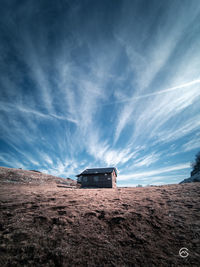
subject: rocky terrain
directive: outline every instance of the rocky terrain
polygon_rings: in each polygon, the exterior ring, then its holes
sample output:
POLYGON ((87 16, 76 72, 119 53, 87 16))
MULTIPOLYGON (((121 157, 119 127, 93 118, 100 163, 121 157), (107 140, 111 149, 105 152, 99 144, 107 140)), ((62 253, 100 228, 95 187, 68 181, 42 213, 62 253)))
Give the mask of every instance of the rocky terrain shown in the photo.
POLYGON ((4 178, 0 178, 0 266, 134 266, 200 266, 200 183, 190 183, 186 184, 139 188, 95 189, 83 189, 58 187, 56 183, 50 181, 33 183, 28 180, 27 184, 22 177, 13 175, 11 180, 5 181, 5 173, 4 178), (187 247, 189 255, 183 259, 179 254, 179 249, 187 247), (16 182, 22 178, 23 183, 16 182))

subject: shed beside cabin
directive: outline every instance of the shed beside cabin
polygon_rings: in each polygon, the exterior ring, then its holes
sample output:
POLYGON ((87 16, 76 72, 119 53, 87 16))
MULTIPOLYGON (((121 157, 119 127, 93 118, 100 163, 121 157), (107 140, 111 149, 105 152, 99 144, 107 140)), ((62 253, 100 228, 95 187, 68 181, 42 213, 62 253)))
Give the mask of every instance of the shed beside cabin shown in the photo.
POLYGON ((116 188, 116 182, 117 172, 116 168, 112 167, 108 168, 99 168, 87 169, 85 170, 81 173, 77 175, 78 179, 77 178, 77 182, 81 184, 81 188, 87 187, 96 188, 116 188))

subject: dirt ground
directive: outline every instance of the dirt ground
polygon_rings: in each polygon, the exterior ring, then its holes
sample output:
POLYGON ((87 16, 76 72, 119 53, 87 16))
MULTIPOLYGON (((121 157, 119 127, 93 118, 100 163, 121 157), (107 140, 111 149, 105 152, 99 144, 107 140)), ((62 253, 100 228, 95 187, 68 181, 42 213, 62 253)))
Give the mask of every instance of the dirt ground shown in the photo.
POLYGON ((149 266, 200 266, 200 183, 196 183, 142 188, 94 189, 75 189, 58 187, 54 184, 48 185, 28 185, 5 183, 0 185, 0 266, 149 266), (184 247, 188 249, 189 256, 183 259, 179 254, 179 250, 184 247))

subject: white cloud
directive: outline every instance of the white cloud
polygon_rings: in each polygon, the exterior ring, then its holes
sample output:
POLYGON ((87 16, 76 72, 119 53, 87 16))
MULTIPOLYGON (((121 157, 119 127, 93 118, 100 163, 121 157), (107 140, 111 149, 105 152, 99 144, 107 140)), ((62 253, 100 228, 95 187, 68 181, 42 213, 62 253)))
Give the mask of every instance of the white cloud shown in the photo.
POLYGON ((136 167, 138 167, 147 166, 147 167, 159 160, 160 158, 161 153, 156 153, 154 152, 149 155, 147 155, 141 158, 139 158, 136 160, 135 160, 133 165, 136 167))
POLYGON ((179 164, 166 167, 162 168, 158 168, 154 170, 146 171, 142 172, 138 172, 126 174, 120 174, 120 177, 118 177, 118 181, 125 180, 139 179, 147 177, 152 177, 154 175, 159 175, 163 173, 169 173, 175 171, 183 170, 185 169, 189 169, 190 167, 190 163, 186 163, 182 164, 179 164))
POLYGON ((191 151, 191 150, 199 148, 200 150, 200 135, 196 135, 196 138, 193 139, 184 144, 181 149, 183 149, 184 152, 191 151))
POLYGON ((16 159, 16 156, 11 153, 7 154, 9 153, 1 153, 0 158, 0 162, 5 163, 3 164, 9 167, 21 168, 26 169, 27 165, 27 163, 26 165, 24 161, 23 164, 20 160, 16 159))
POLYGON ((50 156, 43 152, 39 154, 41 155, 40 156, 42 160, 42 163, 44 163, 44 162, 51 166, 52 164, 53 166, 53 161, 50 157, 50 156))
MULTIPOLYGON (((163 18, 164 22, 162 26, 162 30, 158 29, 151 38, 148 38, 152 24, 144 25, 141 23, 139 30, 140 34, 140 40, 138 45, 138 39, 131 38, 130 33, 130 26, 138 34, 137 22, 128 23, 129 27, 125 28, 119 28, 116 34, 116 38, 124 47, 129 59, 129 66, 132 71, 132 95, 127 97, 120 96, 116 103, 124 104, 123 108, 119 108, 118 118, 116 123, 115 142, 117 141, 127 125, 132 125, 135 139, 145 131, 151 133, 153 129, 158 130, 168 120, 180 112, 193 104, 199 98, 199 90, 198 88, 200 72, 199 74, 200 65, 198 58, 199 58, 199 41, 197 38, 182 54, 180 49, 184 46, 181 41, 187 31, 191 33, 191 27, 199 13, 199 8, 194 10, 190 5, 187 9, 188 21, 185 20, 184 6, 178 7, 179 20, 175 20, 173 4, 165 10, 163 18), (153 87, 155 80, 157 91, 153 87), (172 57, 175 53, 179 54, 175 58, 172 57), (163 80, 163 71, 166 73, 163 80), (141 43, 143 50, 139 47, 141 43), (160 88, 169 88, 162 90, 160 88), (146 130, 146 125, 149 126, 146 130)), ((159 8, 157 7, 151 12, 155 12, 155 18, 159 8)), ((125 4, 124 9, 128 13, 130 12, 125 4)), ((134 22, 134 18, 130 21, 134 22)))
POLYGON ((18 112, 23 114, 23 116, 28 116, 33 115, 38 117, 41 119, 49 119, 49 120, 54 118, 56 119, 69 121, 75 123, 77 123, 77 121, 72 118, 71 119, 68 115, 64 115, 64 114, 61 116, 56 114, 50 113, 44 113, 35 109, 31 108, 27 106, 21 105, 17 103, 13 104, 12 103, 0 102, 0 109, 8 113, 14 112, 14 113, 18 112))
POLYGON ((129 147, 122 149, 115 149, 110 146, 107 141, 102 142, 99 137, 97 130, 93 131, 91 131, 88 140, 88 153, 93 156, 96 160, 98 160, 102 163, 106 163, 107 166, 111 166, 111 165, 115 166, 118 164, 123 164, 127 162, 131 159, 135 157, 137 153, 137 150, 133 150, 129 147))
POLYGON ((174 141, 190 133, 199 129, 200 125, 200 115, 196 114, 198 115, 193 116, 193 118, 181 122, 181 125, 180 125, 174 129, 173 128, 168 130, 166 129, 158 133, 158 142, 159 140, 162 141, 164 143, 174 141))
MULTIPOLYGON (((120 94, 118 91, 119 96, 117 97, 121 99, 112 103, 121 103, 134 102, 138 100, 139 99, 147 98, 153 96, 157 96, 163 94, 170 93, 168 92, 178 91, 176 90, 181 89, 187 87, 192 87, 190 86, 200 84, 200 80, 198 79, 193 81, 192 81, 169 88, 158 91, 154 91, 156 92, 140 95, 134 96, 130 98, 124 98, 123 100, 123 94, 120 94)), ((111 104, 109 103, 110 104, 105 104, 107 105, 111 104)), ((117 95, 116 93, 115 95, 117 95)))
MULTIPOLYGON (((199 8, 194 8, 195 4, 187 4, 187 20, 185 20, 185 6, 174 3, 163 10, 158 23, 157 19, 161 4, 152 7, 151 14, 157 21, 151 20, 147 23, 142 20, 138 23, 137 18, 138 5, 134 5, 134 11, 124 2, 116 23, 112 25, 110 38, 90 41, 91 32, 90 23, 84 23, 83 32, 78 30, 80 8, 74 8, 72 13, 66 20, 76 26, 69 34, 64 24, 59 33, 61 38, 53 45, 49 43, 49 36, 53 35, 54 24, 50 33, 48 26, 39 28, 35 33, 29 26, 28 19, 35 7, 39 10, 39 5, 25 5, 16 11, 16 18, 27 10, 29 14, 23 18, 19 33, 14 27, 15 17, 10 16, 8 28, 13 26, 13 46, 16 59, 16 66, 10 75, 5 72, 4 76, 0 81, 3 88, 6 102, 0 102, 1 116, 1 133, 4 141, 17 151, 24 159, 26 164, 41 165, 55 175, 67 175, 79 171, 78 166, 111 165, 119 165, 122 173, 136 167, 149 166, 159 160, 159 145, 179 139, 200 128, 199 106, 198 102, 200 98, 199 84, 200 82, 199 39, 195 37, 192 43, 190 38, 196 34, 194 21, 199 13, 199 8), (143 145, 149 146, 158 145, 152 154, 140 157, 140 149, 136 148, 143 145), (23 152, 22 146, 27 147, 32 154, 23 152), (18 69, 18 60, 25 70, 18 69), (174 16, 174 11, 177 6, 176 13, 179 19, 174 16), (132 16, 129 12, 137 12, 132 16), (39 151, 45 151, 44 155, 39 151)), ((154 180, 153 175, 158 175, 156 171, 133 173, 134 179, 138 174, 141 179, 148 177, 154 180)), ((185 151, 199 147, 196 139, 181 147, 185 151)), ((167 169, 158 169, 162 173, 173 171, 172 166, 167 169)), ((97 19, 93 25, 100 25, 97 19)), ((176 165, 177 169, 182 165, 176 165)))
POLYGON ((65 178, 70 176, 72 178, 71 176, 73 175, 73 176, 79 173, 78 164, 75 159, 70 159, 66 158, 66 159, 62 161, 63 160, 58 159, 56 163, 55 163, 50 167, 42 169, 40 169, 40 171, 46 173, 56 176, 60 176, 65 177, 65 178))

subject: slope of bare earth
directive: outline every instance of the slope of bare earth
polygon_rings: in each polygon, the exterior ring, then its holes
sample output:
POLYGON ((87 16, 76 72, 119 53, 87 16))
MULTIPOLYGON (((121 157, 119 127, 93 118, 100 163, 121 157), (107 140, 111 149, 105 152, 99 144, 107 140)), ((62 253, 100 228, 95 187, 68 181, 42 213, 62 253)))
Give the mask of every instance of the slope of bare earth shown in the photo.
POLYGON ((44 184, 40 185, 0 183, 0 266, 149 266, 200 266, 200 183, 195 183, 143 188, 92 189, 72 189, 58 187, 54 184, 44 184), (180 258, 179 251, 183 247, 187 247, 189 254, 187 258, 180 258))
POLYGON ((43 184, 60 184, 67 185, 76 186, 77 182, 73 180, 69 178, 67 178, 67 179, 54 176, 36 171, 35 170, 29 171, 21 169, 9 168, 4 167, 0 167, 0 183, 22 184, 42 185, 43 184))

